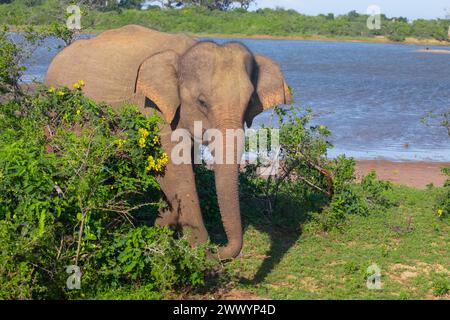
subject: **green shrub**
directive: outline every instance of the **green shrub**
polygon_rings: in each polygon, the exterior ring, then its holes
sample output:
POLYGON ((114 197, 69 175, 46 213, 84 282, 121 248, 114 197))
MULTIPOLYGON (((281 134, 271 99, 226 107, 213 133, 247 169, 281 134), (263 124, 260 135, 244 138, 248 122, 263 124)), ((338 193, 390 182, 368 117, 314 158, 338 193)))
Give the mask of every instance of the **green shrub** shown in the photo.
MULTIPOLYGON (((326 154, 331 145, 327 139, 330 134, 329 130, 323 125, 310 126, 313 114, 311 109, 302 110, 297 107, 292 106, 288 108, 275 108, 274 113, 278 120, 278 125, 271 127, 264 127, 270 135, 270 129, 279 129, 280 161, 280 168, 278 173, 265 179, 259 178, 250 183, 254 191, 263 193, 271 208, 276 206, 280 197, 284 194, 288 194, 299 199, 304 199, 313 190, 324 197, 331 197, 333 192, 333 181, 329 166, 329 161, 326 154)), ((258 154, 258 158, 254 168, 250 166, 247 172, 251 178, 255 176, 258 168, 264 165, 266 155, 258 154)), ((271 141, 269 135, 266 141, 271 141)))
MULTIPOLYGON (((443 168, 442 173, 449 177, 444 185, 443 191, 438 195, 436 202, 435 208, 437 216, 441 219, 450 217, 450 168, 443 168)), ((426 125, 432 127, 441 127, 445 129, 450 138, 450 110, 440 113, 428 112, 426 116, 422 118, 422 122, 426 125)))
MULTIPOLYGON (((345 223, 348 217, 355 215, 363 216, 384 210, 397 204, 389 200, 388 193, 392 188, 391 183, 378 180, 374 171, 362 179, 361 183, 357 184, 355 180, 355 160, 342 155, 332 159, 328 159, 327 152, 332 146, 328 139, 331 133, 325 125, 310 125, 313 115, 310 109, 302 110, 296 107, 288 108, 275 108, 274 114, 278 119, 280 150, 280 169, 278 173, 265 179, 257 175, 258 170, 264 163, 259 158, 256 164, 246 166, 241 175, 241 193, 246 197, 260 197, 266 204, 266 211, 270 214, 285 206, 288 210, 306 206, 315 211, 312 215, 319 228, 326 231, 336 228, 341 228, 345 223)), ((266 127, 262 129, 273 129, 266 127)))
POLYGON ((116 237, 96 255, 94 267, 90 269, 95 273, 90 275, 94 278, 98 277, 101 281, 95 281, 105 284, 107 288, 116 286, 122 283, 141 283, 146 284, 146 290, 153 288, 153 291, 167 291, 181 285, 197 286, 203 284, 204 278, 203 273, 206 265, 214 263, 212 261, 206 262, 206 248, 201 246, 193 249, 185 238, 175 240, 172 231, 167 228, 149 227, 143 226, 131 230, 124 234, 116 237))
MULTIPOLYGON (((84 96, 82 90, 84 84, 81 78, 72 88, 46 88, 38 85, 35 94, 21 92, 21 100, 11 96, 0 103, 0 247, 0 298, 6 299, 94 297, 97 291, 107 287, 145 287, 147 291, 162 292, 181 285, 197 286, 203 282, 203 272, 207 267, 205 248, 191 249, 185 238, 175 239, 171 230, 146 226, 154 220, 158 208, 165 207, 156 177, 163 172, 168 159, 161 148, 158 135, 160 119, 156 114, 147 118, 133 106, 124 106, 120 112, 113 111, 109 106, 95 103, 84 96), (81 290, 67 290, 66 266, 75 265, 81 268, 81 290)), ((10 53, 3 57, 13 63, 20 48, 9 45, 6 37, 0 40, 0 51, 10 53)), ((8 80, 8 69, 0 69, 2 85, 8 80)))
POLYGON ((450 168, 445 168, 441 171, 449 177, 449 178, 444 185, 443 191, 438 195, 435 208, 438 218, 441 219, 449 218, 450 216, 450 168))
POLYGON ((450 291, 450 282, 449 278, 447 274, 434 274, 433 279, 432 285, 433 295, 438 296, 443 296, 449 293, 450 291))
POLYGON ((337 228, 339 229, 343 227, 348 217, 352 215, 357 215, 364 216, 381 212, 398 204, 388 197, 388 192, 393 189, 391 183, 378 180, 375 172, 372 172, 363 178, 360 184, 356 184, 353 180, 337 190, 339 191, 333 197, 329 206, 325 208, 322 212, 315 215, 315 219, 322 230, 327 231, 337 228))

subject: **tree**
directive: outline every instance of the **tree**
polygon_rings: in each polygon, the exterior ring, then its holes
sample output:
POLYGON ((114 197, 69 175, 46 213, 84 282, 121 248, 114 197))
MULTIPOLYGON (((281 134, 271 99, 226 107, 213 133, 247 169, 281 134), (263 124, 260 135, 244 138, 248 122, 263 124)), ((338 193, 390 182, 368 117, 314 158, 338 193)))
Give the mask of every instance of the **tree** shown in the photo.
POLYGON ((411 33, 411 27, 408 23, 395 21, 391 21, 386 27, 386 34, 389 40, 393 41, 400 42, 404 41, 409 34, 411 33))
POLYGON ((152 3, 157 3, 163 8, 173 8, 178 7, 191 1, 172 0, 155 0, 153 1, 149 1, 152 3))
POLYGON ((351 11, 347 14, 347 15, 349 19, 350 20, 354 20, 358 19, 360 15, 358 15, 360 14, 356 12, 358 11, 353 10, 351 11))
POLYGON ((237 2, 239 4, 241 9, 248 10, 251 4, 255 3, 256 5, 256 0, 239 0, 234 2, 237 2))
POLYGON ((118 6, 122 8, 127 8, 125 9, 131 8, 140 9, 142 5, 143 1, 144 0, 121 0, 118 6))
POLYGON ((78 4, 78 5, 82 5, 92 10, 105 11, 109 11, 116 10, 120 7, 119 6, 124 0, 81 0, 78 4))
POLYGON ((181 2, 183 3, 181 4, 186 5, 202 7, 206 8, 210 10, 216 10, 227 11, 232 7, 233 3, 238 2, 241 6, 241 8, 248 8, 251 3, 255 1, 256 0, 241 0, 237 1, 229 0, 185 0, 181 2))

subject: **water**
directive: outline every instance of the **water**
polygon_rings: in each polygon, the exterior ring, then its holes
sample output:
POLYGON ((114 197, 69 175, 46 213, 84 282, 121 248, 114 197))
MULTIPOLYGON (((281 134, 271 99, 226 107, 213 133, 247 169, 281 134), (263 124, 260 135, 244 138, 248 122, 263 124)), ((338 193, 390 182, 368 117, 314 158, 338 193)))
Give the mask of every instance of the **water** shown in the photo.
MULTIPOLYGON (((450 109, 450 55, 415 52, 425 46, 310 41, 266 40, 232 39, 241 41, 256 53, 261 53, 271 57, 280 63, 285 74, 288 84, 294 89, 296 102, 305 107, 311 107, 318 116, 314 121, 328 126, 333 134, 331 140, 335 147, 330 153, 331 157, 343 153, 358 159, 373 159, 450 161, 450 140, 443 128, 431 128, 424 125, 420 120, 429 111, 443 112, 450 109)), ((33 78, 42 79, 52 58, 58 51, 41 48, 34 55, 33 62, 26 75, 27 81, 33 78)), ((271 111, 267 111, 255 119, 256 126, 269 121, 271 111)), ((220 43, 231 40, 213 39, 220 43)))

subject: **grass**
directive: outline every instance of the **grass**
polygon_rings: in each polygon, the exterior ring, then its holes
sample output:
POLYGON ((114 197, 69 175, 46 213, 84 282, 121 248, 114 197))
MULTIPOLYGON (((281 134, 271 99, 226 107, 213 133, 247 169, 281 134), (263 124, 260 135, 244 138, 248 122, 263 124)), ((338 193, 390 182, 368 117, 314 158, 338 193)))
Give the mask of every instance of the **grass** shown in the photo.
MULTIPOLYGON (((398 205, 381 212, 373 212, 367 216, 350 216, 344 228, 323 233, 312 217, 313 213, 320 211, 320 201, 312 198, 300 203, 293 203, 287 198, 281 199, 279 208, 271 216, 264 212, 264 205, 257 199, 241 199, 241 206, 244 228, 244 247, 239 257, 224 264, 216 273, 209 276, 205 286, 196 290, 182 289, 158 295, 144 287, 138 288, 122 288, 118 291, 107 291, 98 295, 98 299, 273 299, 281 300, 292 299, 370 299, 450 299, 450 217, 438 218, 435 199, 447 191, 442 188, 431 187, 423 190, 402 186, 394 186, 388 197, 398 205), (367 289, 368 267, 375 263, 381 270, 381 290, 367 289)), ((226 239, 216 210, 212 217, 205 217, 211 238, 217 243, 223 243, 226 239)))
MULTIPOLYGON (((244 247, 240 257, 225 266, 230 278, 222 281, 222 285, 260 298, 279 299, 425 299, 450 298, 448 294, 450 273, 450 226, 449 219, 439 220, 434 211, 432 198, 442 189, 419 190, 401 186, 396 186, 391 194, 392 199, 399 201, 400 205, 384 212, 366 217, 358 216, 351 218, 344 230, 325 233, 316 231, 314 223, 308 220, 309 212, 292 208, 283 212, 283 217, 267 218, 255 211, 254 203, 242 203, 243 214, 245 226, 244 247), (382 290, 369 290, 366 285, 366 270, 374 262, 381 268, 382 290)), ((194 296, 194 298, 213 298, 215 290, 194 296)))

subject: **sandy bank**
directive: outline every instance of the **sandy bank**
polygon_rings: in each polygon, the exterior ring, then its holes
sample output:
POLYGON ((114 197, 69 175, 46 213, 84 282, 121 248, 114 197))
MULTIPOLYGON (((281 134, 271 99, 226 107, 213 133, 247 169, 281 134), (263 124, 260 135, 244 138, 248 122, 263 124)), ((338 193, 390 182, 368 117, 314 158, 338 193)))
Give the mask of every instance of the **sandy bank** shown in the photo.
POLYGON ((417 52, 428 53, 437 53, 446 54, 450 54, 450 50, 444 50, 428 49, 419 49, 421 50, 417 50, 417 52))
POLYGON ((428 39, 406 38, 403 42, 392 41, 383 36, 371 37, 341 37, 315 36, 289 35, 285 36, 265 35, 255 35, 233 34, 211 34, 199 33, 195 34, 188 32, 185 33, 195 37, 210 38, 222 38, 226 39, 231 38, 265 40, 283 40, 318 41, 341 42, 368 43, 398 44, 417 45, 442 46, 449 46, 449 42, 445 41, 440 41, 433 39, 428 39))
POLYGON ((428 162, 395 162, 383 160, 357 160, 356 171, 358 179, 367 174, 372 170, 376 171, 380 179, 390 181, 396 184, 400 184, 418 188, 425 188, 428 184, 432 183, 436 186, 442 186, 448 178, 440 171, 444 167, 450 167, 450 163, 428 162))

